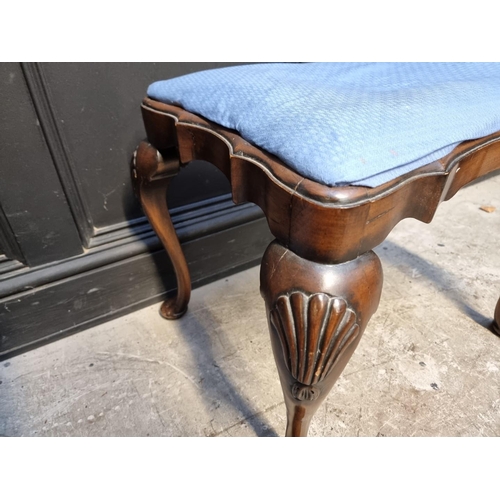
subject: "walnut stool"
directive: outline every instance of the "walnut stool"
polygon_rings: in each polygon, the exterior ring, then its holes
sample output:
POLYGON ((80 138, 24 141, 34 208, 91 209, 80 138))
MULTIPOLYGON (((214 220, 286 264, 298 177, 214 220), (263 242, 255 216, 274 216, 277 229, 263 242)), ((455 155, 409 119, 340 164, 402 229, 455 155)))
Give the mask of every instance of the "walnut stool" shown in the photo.
MULTIPOLYGON (((206 160, 220 169, 230 181, 234 203, 252 202, 262 208, 275 239, 266 250, 261 264, 261 294, 265 300, 272 346, 285 398, 288 420, 286 436, 306 436, 311 419, 350 359, 370 318, 377 308, 382 290, 382 269, 379 259, 372 249, 381 243, 400 220, 411 217, 429 224, 440 202, 450 199, 462 186, 500 167, 500 120, 491 133, 457 143, 454 138, 446 155, 405 172, 397 171, 395 177, 376 186, 366 187, 372 181, 326 183, 301 174, 297 166, 290 166, 277 154, 258 146, 258 141, 248 137, 244 139, 235 126, 228 128, 181 106, 182 98, 176 98, 145 98, 141 106, 148 140, 140 144, 134 155, 132 174, 135 191, 150 222, 164 246, 174 266, 178 285, 177 295, 161 304, 161 313, 164 318, 177 319, 187 311, 191 287, 189 271, 173 226, 166 201, 166 194, 170 179, 192 160, 206 160)), ((492 327, 500 335, 500 303, 499 299, 492 327)), ((270 65, 245 66, 246 71, 269 71, 270 65)), ((276 107, 289 115, 297 108, 276 107)), ((304 68, 308 65, 290 65, 292 70, 304 68)), ((220 75, 223 70, 202 73, 220 75)), ((357 86, 356 104, 361 95, 357 86)), ((200 93, 206 88, 200 84, 200 93)))

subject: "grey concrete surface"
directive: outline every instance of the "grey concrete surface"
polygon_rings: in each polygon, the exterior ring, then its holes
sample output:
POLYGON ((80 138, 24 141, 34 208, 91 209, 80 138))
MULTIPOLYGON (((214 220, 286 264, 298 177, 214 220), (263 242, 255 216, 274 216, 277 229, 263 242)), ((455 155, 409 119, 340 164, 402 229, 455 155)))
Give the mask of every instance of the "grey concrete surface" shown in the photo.
MULTIPOLYGON (((10 436, 282 436, 285 428, 285 409, 271 351, 256 267, 194 291, 188 314, 178 321, 167 322, 158 315, 158 304, 3 362, 0 366, 0 434, 10 436)), ((430 226, 414 220, 403 220, 377 250, 384 267, 385 280, 380 307, 369 324, 358 349, 311 425, 310 436, 500 436, 500 339, 488 330, 500 291, 500 175, 462 189, 454 199, 442 205, 430 226), (482 212, 480 205, 496 206, 493 213, 482 212)))

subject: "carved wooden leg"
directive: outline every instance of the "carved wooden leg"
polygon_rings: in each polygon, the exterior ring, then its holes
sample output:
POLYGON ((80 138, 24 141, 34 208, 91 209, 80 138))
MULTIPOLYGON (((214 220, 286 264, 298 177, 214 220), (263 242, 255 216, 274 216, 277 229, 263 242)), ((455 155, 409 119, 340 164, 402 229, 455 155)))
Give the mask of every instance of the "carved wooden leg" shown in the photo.
POLYGON ((275 241, 266 249, 261 268, 261 292, 265 301, 273 350, 284 394, 288 420, 286 436, 306 436, 312 416, 325 398, 344 368, 356 348, 366 324, 378 306, 383 280, 381 264, 375 253, 370 251, 352 261, 335 265, 320 264, 303 259, 275 241))
POLYGON ((180 317, 186 312, 191 292, 191 281, 186 261, 170 217, 166 199, 166 195, 170 179, 179 172, 179 162, 175 156, 170 160, 165 160, 156 148, 145 142, 141 142, 134 155, 132 169, 132 178, 135 192, 141 203, 145 214, 164 247, 172 262, 176 275, 178 288, 176 297, 165 300, 161 307, 160 314, 167 319, 175 319, 180 317))
POLYGON ((500 335, 500 298, 497 303, 494 315, 494 321, 492 325, 492 329, 495 334, 500 335))

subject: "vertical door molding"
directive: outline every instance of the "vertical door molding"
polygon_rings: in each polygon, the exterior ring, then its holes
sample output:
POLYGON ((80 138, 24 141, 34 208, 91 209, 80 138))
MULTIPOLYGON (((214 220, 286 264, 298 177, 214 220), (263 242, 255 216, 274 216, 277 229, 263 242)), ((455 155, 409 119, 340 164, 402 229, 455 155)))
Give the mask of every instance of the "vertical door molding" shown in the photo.
POLYGON ((1 229, 0 252, 8 258, 25 264, 31 267, 46 264, 83 253, 82 241, 75 227, 75 223, 40 126, 39 121, 20 63, 1 63, 0 68, 0 100, 2 104, 2 112, 0 116, 0 165, 1 177, 0 181, 1 229))
POLYGON ((31 96, 48 148, 57 171, 84 247, 88 248, 93 234, 93 225, 90 211, 79 188, 80 183, 67 145, 53 109, 51 95, 40 63, 21 63, 23 71, 31 96))

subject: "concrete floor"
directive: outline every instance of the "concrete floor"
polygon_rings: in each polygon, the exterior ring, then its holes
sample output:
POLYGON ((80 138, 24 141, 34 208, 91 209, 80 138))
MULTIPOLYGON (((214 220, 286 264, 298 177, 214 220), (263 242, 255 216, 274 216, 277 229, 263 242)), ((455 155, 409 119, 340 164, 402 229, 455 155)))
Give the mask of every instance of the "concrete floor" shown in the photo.
MULTIPOLYGON (((16 436, 273 436, 285 434, 285 409, 271 351, 256 267, 194 291, 188 314, 178 321, 168 322, 158 316, 158 304, 6 361, 0 365, 0 435, 16 436)), ((500 339, 488 330, 500 291, 500 175, 463 189, 454 199, 441 206, 431 226, 412 220, 402 221, 377 251, 384 265, 385 279, 381 305, 369 324, 358 349, 311 425, 310 436, 500 436, 500 339), (478 208, 487 204, 498 208, 490 214, 478 208)))

